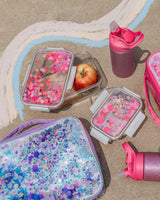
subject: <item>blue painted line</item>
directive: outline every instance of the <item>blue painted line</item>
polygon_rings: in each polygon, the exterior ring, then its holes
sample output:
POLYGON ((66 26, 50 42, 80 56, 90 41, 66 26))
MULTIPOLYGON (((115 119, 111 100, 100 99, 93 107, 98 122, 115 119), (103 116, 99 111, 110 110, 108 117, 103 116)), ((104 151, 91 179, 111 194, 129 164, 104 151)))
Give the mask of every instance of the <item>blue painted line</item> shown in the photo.
POLYGON ((150 8, 150 7, 154 1, 155 0, 147 0, 146 5, 145 3, 144 7, 139 14, 134 20, 127 28, 132 30, 142 22, 146 16, 150 8))
MULTIPOLYGON (((83 44, 89 47, 96 47, 100 48, 108 45, 109 44, 109 40, 98 41, 94 41, 85 39, 71 37, 59 36, 46 36, 48 37, 43 37, 39 39, 37 39, 29 43, 20 54, 17 59, 17 61, 14 67, 13 78, 13 85, 15 104, 17 109, 21 120, 24 120, 23 115, 23 109, 24 107, 21 101, 21 97, 19 91, 19 78, 22 65, 23 61, 25 57, 31 49, 33 47, 36 45, 46 42, 51 41, 67 41, 80 44, 83 44)), ((135 19, 128 27, 129 29, 133 30, 146 16, 152 3, 155 1, 153 0, 148 0, 145 5, 141 12, 135 19)))

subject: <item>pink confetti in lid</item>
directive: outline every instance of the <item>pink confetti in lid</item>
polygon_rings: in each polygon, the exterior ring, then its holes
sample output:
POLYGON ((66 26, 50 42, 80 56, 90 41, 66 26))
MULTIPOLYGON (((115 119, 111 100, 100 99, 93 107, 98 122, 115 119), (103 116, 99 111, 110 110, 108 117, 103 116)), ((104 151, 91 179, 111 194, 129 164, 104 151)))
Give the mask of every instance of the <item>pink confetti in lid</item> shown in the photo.
POLYGON ((118 88, 116 88, 110 94, 95 113, 94 114, 92 119, 93 125, 103 132, 103 133, 109 137, 120 137, 120 136, 123 132, 123 131, 128 125, 133 116, 137 113, 140 108, 141 104, 140 100, 133 95, 129 93, 128 93, 122 89, 118 88))
POLYGON ((35 54, 35 55, 32 61, 29 74, 23 90, 22 99, 24 103, 28 104, 41 105, 45 105, 54 107, 58 107, 63 101, 65 91, 67 86, 70 70, 72 65, 73 55, 71 52, 63 49, 44 49, 39 51, 35 54))

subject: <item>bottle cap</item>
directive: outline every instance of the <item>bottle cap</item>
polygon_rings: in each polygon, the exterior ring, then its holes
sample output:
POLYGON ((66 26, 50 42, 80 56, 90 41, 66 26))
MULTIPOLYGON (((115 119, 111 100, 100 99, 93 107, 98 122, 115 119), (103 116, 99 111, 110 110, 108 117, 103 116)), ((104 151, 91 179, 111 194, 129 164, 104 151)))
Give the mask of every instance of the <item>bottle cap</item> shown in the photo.
POLYGON ((127 153, 126 162, 128 168, 125 168, 124 172, 126 177, 129 177, 135 180, 143 180, 143 174, 144 164, 143 159, 144 161, 143 153, 135 153, 135 152, 127 142, 126 142, 122 144, 123 147, 127 153))
POLYGON ((129 51, 129 50, 134 48, 135 47, 143 40, 144 36, 142 32, 140 31, 133 32, 133 31, 127 28, 120 27, 115 21, 111 21, 113 22, 110 25, 109 43, 112 50, 116 51, 117 52, 124 52, 129 51))

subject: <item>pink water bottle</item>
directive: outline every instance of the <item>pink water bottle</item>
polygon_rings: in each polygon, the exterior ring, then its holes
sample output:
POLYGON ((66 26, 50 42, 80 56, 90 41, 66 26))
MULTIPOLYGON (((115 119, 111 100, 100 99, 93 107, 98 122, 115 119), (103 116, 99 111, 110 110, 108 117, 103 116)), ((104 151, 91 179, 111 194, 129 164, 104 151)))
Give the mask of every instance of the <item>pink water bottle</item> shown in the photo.
POLYGON ((124 78, 128 77, 134 73, 135 69, 135 47, 142 41, 144 36, 142 32, 140 31, 134 32, 126 28, 122 28, 117 25, 115 21, 114 21, 110 24, 110 28, 109 41, 110 51, 112 67, 112 70, 115 75, 119 77, 124 78))
POLYGON ((123 145, 123 147, 127 153, 126 162, 126 163, 128 167, 123 171, 125 172, 120 173, 119 176, 120 177, 124 176, 129 177, 135 180, 155 181, 159 181, 160 183, 160 153, 135 153, 135 152, 127 142, 126 141, 123 145))

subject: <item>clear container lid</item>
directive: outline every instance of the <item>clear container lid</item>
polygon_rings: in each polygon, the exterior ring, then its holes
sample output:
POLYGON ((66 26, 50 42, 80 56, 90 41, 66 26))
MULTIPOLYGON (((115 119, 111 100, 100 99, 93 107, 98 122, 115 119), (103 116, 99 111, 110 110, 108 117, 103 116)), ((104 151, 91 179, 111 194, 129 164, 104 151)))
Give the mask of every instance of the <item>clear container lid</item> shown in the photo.
POLYGON ((25 104, 30 105, 34 105, 49 106, 53 108, 57 108, 58 107, 63 103, 64 97, 67 87, 71 70, 74 55, 70 51, 63 49, 58 49, 52 48, 50 49, 43 49, 38 51, 34 56, 31 64, 28 69, 28 70, 23 86, 22 96, 22 100, 25 104))
POLYGON ((122 88, 114 88, 111 93, 109 93, 103 102, 99 106, 96 110, 92 117, 91 122, 93 128, 94 126, 94 128, 108 137, 112 139, 116 139, 120 137, 124 132, 130 124, 140 110, 142 106, 142 104, 141 100, 139 96, 126 89, 122 88))

